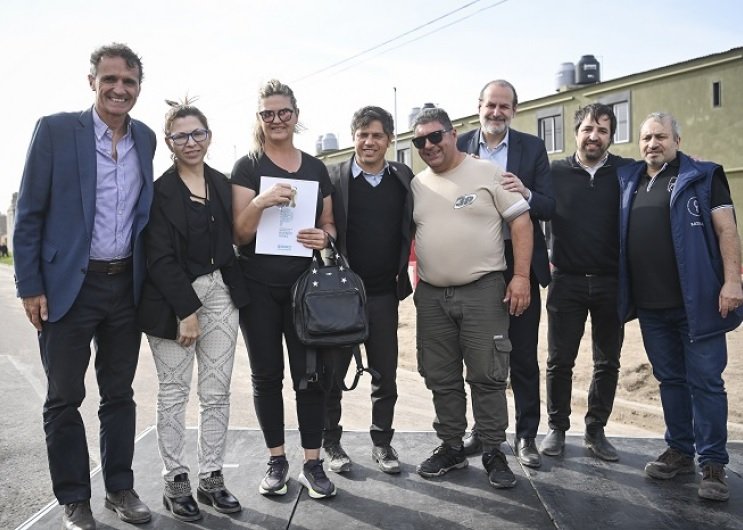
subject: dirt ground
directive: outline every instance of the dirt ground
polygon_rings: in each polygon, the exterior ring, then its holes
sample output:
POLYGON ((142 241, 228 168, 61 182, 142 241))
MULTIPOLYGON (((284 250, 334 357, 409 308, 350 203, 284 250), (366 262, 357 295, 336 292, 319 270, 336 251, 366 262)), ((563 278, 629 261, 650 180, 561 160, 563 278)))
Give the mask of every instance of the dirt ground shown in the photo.
MULTIPOLYGON (((616 401, 611 421, 639 427, 661 434, 664 430, 658 387, 644 349, 638 323, 635 319, 626 326, 624 344, 622 349, 620 375, 616 401)), ((729 439, 743 439, 743 326, 727 335, 728 345, 728 365, 724 374, 729 404, 729 439)), ((573 381, 573 424, 577 424, 585 410, 586 393, 590 383, 592 367, 589 318, 574 371, 573 381)), ((415 308, 411 296, 402 303, 400 313, 400 368, 415 370, 415 308)), ((544 305, 546 298, 546 290, 542 290, 542 316, 540 324, 539 355, 542 385, 542 416, 546 415, 544 381, 547 353, 547 317, 544 305)))

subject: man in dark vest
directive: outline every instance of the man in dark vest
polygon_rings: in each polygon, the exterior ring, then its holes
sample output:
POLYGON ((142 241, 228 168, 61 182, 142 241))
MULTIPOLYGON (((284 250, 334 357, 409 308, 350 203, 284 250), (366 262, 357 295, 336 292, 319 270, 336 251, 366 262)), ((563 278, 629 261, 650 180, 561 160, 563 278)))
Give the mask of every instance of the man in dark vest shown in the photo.
POLYGON ((728 402, 722 375, 727 363, 726 333, 738 327, 741 322, 740 308, 743 301, 741 282, 741 248, 734 207, 724 169, 718 164, 693 160, 679 150, 681 138, 678 123, 671 114, 655 112, 649 115, 640 126, 639 147, 643 160, 621 168, 618 173, 621 193, 619 291, 620 316, 625 320, 638 316, 646 351, 659 385, 666 429, 665 435, 666 451, 645 466, 645 473, 653 479, 668 480, 678 475, 696 473, 695 454, 703 475, 698 488, 699 498, 727 502, 730 493, 725 478, 725 466, 730 461, 727 449, 727 422, 728 402))
MULTIPOLYGON (((370 334, 364 345, 369 367, 377 371, 380 377, 372 382, 372 422, 370 430, 373 445, 372 457, 384 473, 400 473, 398 455, 392 446, 394 409, 397 399, 396 374, 398 359, 398 303, 412 292, 408 272, 413 204, 410 189, 412 171, 405 164, 384 160, 393 137, 393 117, 381 107, 367 106, 354 113, 351 124, 355 153, 349 160, 328 169, 334 186, 333 205, 339 250, 348 257, 351 267, 363 280, 367 291, 370 334)), ((329 461, 329 470, 341 473, 351 469, 352 462, 341 446, 341 389, 335 384, 328 394, 323 446, 329 461)), ((350 354, 342 368, 344 374, 350 360, 350 354)))

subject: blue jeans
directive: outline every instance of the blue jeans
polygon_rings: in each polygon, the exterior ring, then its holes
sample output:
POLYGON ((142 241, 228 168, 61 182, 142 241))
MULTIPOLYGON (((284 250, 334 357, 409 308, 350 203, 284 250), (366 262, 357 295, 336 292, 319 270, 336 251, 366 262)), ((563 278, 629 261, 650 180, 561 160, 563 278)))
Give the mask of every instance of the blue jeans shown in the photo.
POLYGON ((645 348, 653 368, 654 375, 660 384, 660 393, 666 426, 665 440, 669 446, 691 457, 697 452, 700 466, 710 461, 727 465, 729 458, 726 450, 728 403, 722 375, 727 363, 726 339, 724 334, 702 340, 690 341, 686 314, 684 308, 662 309, 637 309, 645 348))

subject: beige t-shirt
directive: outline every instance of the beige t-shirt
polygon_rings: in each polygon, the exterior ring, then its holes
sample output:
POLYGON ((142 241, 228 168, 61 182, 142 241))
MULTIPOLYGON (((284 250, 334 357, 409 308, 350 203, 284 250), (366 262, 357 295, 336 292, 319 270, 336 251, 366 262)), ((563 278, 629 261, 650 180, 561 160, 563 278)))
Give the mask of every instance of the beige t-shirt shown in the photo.
POLYGON ((518 193, 505 191, 501 185, 503 170, 491 163, 468 156, 458 166, 446 172, 437 174, 428 168, 416 175, 411 184, 414 201, 415 238, 418 276, 425 282, 441 287, 464 285, 472 282, 491 272, 506 270, 502 229, 502 221, 509 222, 530 209, 527 201, 518 193))

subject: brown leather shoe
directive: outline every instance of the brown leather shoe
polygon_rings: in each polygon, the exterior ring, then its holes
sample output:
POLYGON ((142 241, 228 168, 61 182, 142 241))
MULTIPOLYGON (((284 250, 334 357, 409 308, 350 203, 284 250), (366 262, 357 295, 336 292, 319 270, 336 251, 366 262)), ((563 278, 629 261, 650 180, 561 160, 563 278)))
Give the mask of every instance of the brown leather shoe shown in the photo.
POLYGON ((119 518, 124 522, 137 524, 149 522, 151 518, 151 514, 149 508, 140 500, 138 494, 132 489, 106 493, 105 506, 108 509, 116 512, 119 518))
POLYGON ((62 521, 62 526, 63 530, 96 530, 96 525, 90 506, 90 502, 87 500, 75 503, 71 503, 64 506, 64 511, 62 521))

